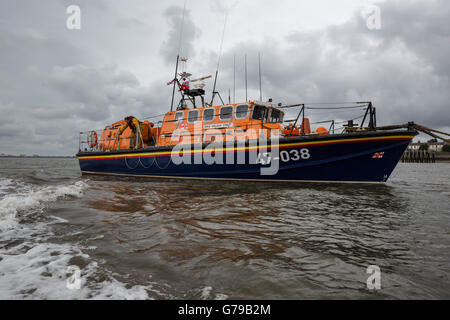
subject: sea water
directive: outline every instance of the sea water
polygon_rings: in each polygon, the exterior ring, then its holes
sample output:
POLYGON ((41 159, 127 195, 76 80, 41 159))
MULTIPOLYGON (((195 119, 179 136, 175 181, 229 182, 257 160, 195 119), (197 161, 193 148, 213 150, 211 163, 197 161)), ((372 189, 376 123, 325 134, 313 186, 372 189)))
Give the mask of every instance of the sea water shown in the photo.
POLYGON ((324 299, 420 299, 450 298, 450 164, 399 164, 386 185, 336 184, 245 183, 229 182, 180 181, 109 177, 81 176, 77 160, 68 158, 0 158, 0 299, 324 299), (368 287, 370 266, 379 266, 379 288, 368 287))

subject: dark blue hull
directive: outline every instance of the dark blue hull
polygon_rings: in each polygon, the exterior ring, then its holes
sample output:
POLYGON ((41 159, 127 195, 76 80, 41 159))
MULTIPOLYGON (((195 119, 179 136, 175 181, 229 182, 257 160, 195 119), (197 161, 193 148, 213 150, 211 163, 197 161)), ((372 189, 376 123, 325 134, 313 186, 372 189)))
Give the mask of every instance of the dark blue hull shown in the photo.
POLYGON ((228 163, 226 158, 234 157, 234 164, 206 164, 199 153, 189 153, 190 163, 174 164, 171 158, 171 148, 165 147, 97 153, 87 152, 80 152, 78 156, 81 170, 83 174, 98 174, 171 178, 210 179, 218 179, 264 181, 311 181, 344 182, 384 182, 388 179, 401 157, 416 131, 403 131, 379 132, 370 132, 310 137, 298 137, 279 139, 279 154, 271 150, 252 151, 252 149, 236 146, 216 152, 215 156, 220 158, 223 153, 223 162, 228 163), (276 167, 280 168, 269 174, 261 174, 261 168, 276 167), (236 164, 238 155, 242 158, 245 153, 245 164, 236 164), (255 152, 259 155, 256 160, 249 153, 255 152))

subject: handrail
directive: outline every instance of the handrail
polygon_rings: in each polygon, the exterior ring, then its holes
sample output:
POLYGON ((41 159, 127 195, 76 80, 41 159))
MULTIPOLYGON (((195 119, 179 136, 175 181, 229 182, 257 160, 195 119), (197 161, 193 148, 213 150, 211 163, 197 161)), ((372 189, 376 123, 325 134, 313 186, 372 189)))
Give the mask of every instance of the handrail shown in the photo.
MULTIPOLYGON (((153 145, 147 141, 144 141, 143 132, 140 125, 135 129, 134 136, 124 137, 115 132, 115 129, 120 130, 120 126, 116 125, 114 126, 108 126, 105 128, 111 130, 113 136, 106 137, 105 129, 80 132, 79 141, 79 150, 101 151, 116 150, 121 150, 121 141, 124 147, 122 139, 133 139, 134 141, 133 149, 138 149, 141 144, 142 148, 146 144, 153 145), (98 140, 95 144, 93 138, 88 136, 93 132, 98 133, 98 140)), ((227 120, 218 122, 214 121, 223 132, 224 127, 218 124, 228 125, 228 129, 225 130, 225 134, 230 135, 229 131, 230 125, 233 128, 232 139, 236 140, 237 135, 236 130, 243 128, 248 128, 256 125, 251 116, 255 106, 252 102, 242 103, 248 105, 248 116, 238 123, 236 122, 237 108, 240 104, 228 104, 232 109, 232 118, 227 120)), ((284 136, 292 136, 295 127, 302 116, 301 135, 305 135, 306 131, 304 126, 306 114, 306 109, 339 109, 333 106, 325 108, 308 107, 305 103, 281 106, 276 106, 271 104, 273 108, 278 109, 297 107, 301 107, 295 119, 289 120, 282 120, 274 124, 281 123, 281 130, 286 130, 284 136), (291 122, 289 126, 286 125, 291 122)), ((362 103, 366 105, 364 114, 357 118, 363 118, 360 126, 356 125, 350 128, 344 129, 343 133, 352 130, 381 130, 376 125, 376 111, 371 102, 355 102, 356 106, 344 106, 343 109, 353 109, 361 108, 362 103), (365 118, 369 118, 369 122, 368 127, 364 126, 365 118)), ((186 116, 181 122, 180 119, 166 120, 160 120, 156 124, 156 137, 152 135, 149 139, 155 137, 154 146, 161 146, 163 124, 176 122, 175 130, 188 121, 186 116)), ((183 136, 198 137, 204 142, 207 136, 206 130, 204 127, 203 114, 199 119, 203 124, 201 133, 189 131, 185 132, 179 134, 179 142, 183 136)), ((335 125, 347 122, 339 120, 337 121, 331 120, 312 122, 311 124, 325 123, 330 122, 329 133, 341 130, 335 125)), ((164 138, 169 138, 174 136, 174 130, 168 132, 164 132, 164 138)), ((426 133, 443 133, 432 129, 422 127, 426 133)), ((261 130, 264 130, 266 117, 261 120, 261 130)), ((214 113, 214 119, 220 119, 220 112, 214 113)), ((222 106, 215 106, 216 109, 222 106)), ((133 142, 130 140, 130 147, 133 142)), ((184 110, 185 113, 189 112, 184 110)))

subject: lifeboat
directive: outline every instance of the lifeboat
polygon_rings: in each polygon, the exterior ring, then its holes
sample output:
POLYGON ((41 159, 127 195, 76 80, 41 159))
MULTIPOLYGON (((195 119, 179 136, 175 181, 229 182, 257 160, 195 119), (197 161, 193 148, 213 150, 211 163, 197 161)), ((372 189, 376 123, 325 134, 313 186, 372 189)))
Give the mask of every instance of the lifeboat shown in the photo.
POLYGON ((387 180, 411 140, 417 133, 413 125, 396 130, 380 130, 376 125, 376 112, 371 102, 356 102, 365 108, 365 113, 360 125, 348 120, 341 132, 336 132, 333 119, 329 130, 323 126, 315 128, 306 114, 308 108, 305 104, 285 105, 253 100, 240 103, 224 103, 216 105, 206 103, 203 87, 190 89, 186 78, 191 75, 184 73, 170 82, 178 85, 181 98, 176 108, 165 113, 160 121, 134 119, 134 124, 126 126, 127 120, 121 120, 106 126, 102 130, 82 132, 77 156, 82 174, 95 174, 154 178, 197 179, 279 182, 359 182, 379 183, 387 180), (286 119, 286 110, 300 109, 294 119, 286 119))

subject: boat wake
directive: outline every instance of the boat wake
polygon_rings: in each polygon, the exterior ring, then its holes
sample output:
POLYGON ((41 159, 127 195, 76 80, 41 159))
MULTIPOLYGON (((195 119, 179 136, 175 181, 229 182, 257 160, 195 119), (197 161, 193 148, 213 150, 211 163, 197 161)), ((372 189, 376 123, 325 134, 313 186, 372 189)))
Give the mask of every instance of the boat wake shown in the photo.
POLYGON ((68 223, 68 221, 59 217, 49 215, 46 209, 58 201, 82 198, 88 186, 87 182, 77 181, 69 184, 44 186, 32 185, 19 180, 0 178, 0 289, 0 299, 150 299, 149 292, 153 291, 151 283, 144 285, 131 285, 123 281, 116 280, 117 276, 102 266, 103 261, 97 261, 85 253, 96 248, 82 246, 82 243, 61 241, 60 237, 52 231, 52 226, 56 224, 68 223), (73 267, 81 269, 79 288, 69 287, 68 280, 71 276, 70 271, 73 267))
POLYGON ((17 215, 19 212, 24 214, 25 216, 42 210, 47 205, 60 199, 67 197, 80 197, 83 195, 83 191, 88 185, 80 180, 72 184, 66 185, 49 186, 37 188, 29 184, 26 184, 20 181, 15 182, 10 179, 4 179, 0 181, 0 196, 4 196, 0 201, 0 230, 16 226, 18 222, 17 215), (11 193, 4 195, 4 193, 11 189, 15 189, 16 193, 11 193))

